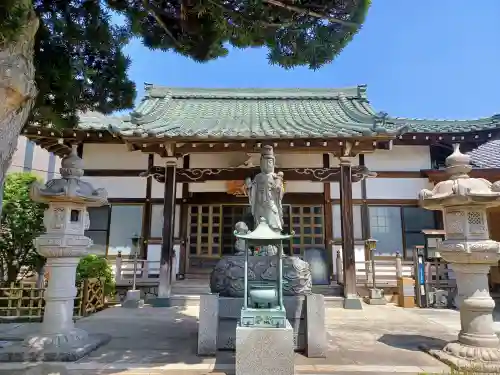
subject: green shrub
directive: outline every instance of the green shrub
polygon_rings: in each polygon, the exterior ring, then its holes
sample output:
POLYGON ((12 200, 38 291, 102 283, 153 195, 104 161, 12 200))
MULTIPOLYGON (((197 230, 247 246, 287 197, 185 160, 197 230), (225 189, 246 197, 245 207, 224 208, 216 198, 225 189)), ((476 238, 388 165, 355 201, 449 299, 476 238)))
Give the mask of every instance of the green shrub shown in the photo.
POLYGON ((92 278, 100 278, 104 277, 105 279, 104 291, 106 296, 110 296, 114 294, 115 290, 115 283, 110 264, 107 262, 106 258, 102 256, 92 255, 88 255, 81 259, 78 265, 76 277, 77 283, 80 283, 83 279, 92 278))

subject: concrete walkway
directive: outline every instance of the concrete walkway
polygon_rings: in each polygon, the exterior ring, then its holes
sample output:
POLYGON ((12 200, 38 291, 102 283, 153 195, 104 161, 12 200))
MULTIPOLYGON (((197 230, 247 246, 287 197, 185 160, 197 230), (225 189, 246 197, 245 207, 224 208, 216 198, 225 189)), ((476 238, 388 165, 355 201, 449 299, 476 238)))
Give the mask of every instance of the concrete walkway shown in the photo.
MULTIPOLYGON (((426 373, 448 373, 448 367, 418 349, 418 345, 443 346, 445 341, 455 339, 459 328, 458 312, 446 310, 405 310, 391 305, 383 306, 365 306, 362 312, 335 308, 328 309, 326 326, 329 344, 329 351, 327 359, 309 359, 297 353, 296 358, 296 372, 312 374, 401 373, 411 374, 426 373)), ((218 374, 234 374, 234 353, 222 352, 215 358, 201 358, 196 355, 198 306, 188 306, 183 308, 155 308, 147 307, 137 310, 124 309, 117 307, 108 309, 78 322, 78 326, 92 333, 101 332, 111 334, 113 338, 111 342, 77 363, 67 364, 70 374, 88 375, 93 374, 153 375, 168 374, 188 375, 213 373, 218 374)), ((38 323, 26 324, 0 324, 0 340, 24 336, 38 328, 38 323)), ((0 364, 0 374, 21 375, 25 364, 0 364)))

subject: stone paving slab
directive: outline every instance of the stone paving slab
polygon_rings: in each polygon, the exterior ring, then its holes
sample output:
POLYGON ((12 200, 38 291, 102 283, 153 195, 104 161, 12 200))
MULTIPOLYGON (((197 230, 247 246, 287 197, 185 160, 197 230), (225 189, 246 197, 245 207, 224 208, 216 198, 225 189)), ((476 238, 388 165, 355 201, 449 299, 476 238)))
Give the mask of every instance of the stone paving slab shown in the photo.
MULTIPOLYGON (((455 318, 446 315, 447 319, 423 312, 418 309, 403 309, 392 305, 378 306, 365 305, 363 310, 326 309, 326 327, 329 344, 327 358, 307 358, 299 354, 295 356, 296 369, 297 373, 379 373, 448 373, 448 367, 417 348, 423 343, 431 347, 444 346, 445 342, 456 338, 457 332, 455 318)), ((178 373, 201 374, 213 371, 231 374, 234 363, 234 352, 219 352, 217 358, 201 358, 196 355, 198 320, 198 306, 188 306, 181 308, 153 308, 133 309, 111 308, 78 321, 76 325, 92 333, 109 333, 113 338, 109 344, 93 352, 70 367, 74 371, 104 374, 148 374, 153 375, 178 373)), ((6 337, 23 337, 39 329, 39 323, 0 326, 0 341, 6 337)), ((13 368, 0 365, 0 373, 16 375, 13 368)))
MULTIPOLYGON (((195 369, 188 369, 179 365, 177 369, 172 366, 158 365, 153 367, 133 367, 128 369, 118 368, 109 369, 96 367, 92 369, 88 366, 83 369, 77 369, 75 365, 68 368, 68 375, 112 375, 169 375, 173 374, 180 375, 200 375, 204 374, 221 375, 235 375, 234 368, 227 366, 220 369, 207 366, 199 366, 195 369)), ((313 366, 306 366, 304 365, 295 367, 295 374, 350 374, 348 375, 373 373, 380 374, 432 374, 444 374, 439 367, 425 366, 421 367, 415 366, 385 366, 381 365, 365 366, 352 365, 336 366, 327 366, 323 365, 313 366)), ((0 375, 14 375, 23 374, 24 370, 12 366, 12 369, 6 370, 0 370, 0 375)))

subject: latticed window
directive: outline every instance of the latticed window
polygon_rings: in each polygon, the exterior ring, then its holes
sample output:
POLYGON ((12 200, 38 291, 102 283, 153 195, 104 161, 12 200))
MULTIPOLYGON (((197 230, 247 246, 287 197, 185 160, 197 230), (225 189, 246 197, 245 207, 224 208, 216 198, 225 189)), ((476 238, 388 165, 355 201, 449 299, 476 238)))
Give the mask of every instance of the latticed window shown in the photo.
POLYGON ((468 217, 469 233, 474 234, 482 234, 486 232, 486 225, 484 219, 484 218, 481 212, 473 211, 469 211, 467 214, 468 217))
POLYGON ((194 255, 210 257, 218 257, 221 253, 221 240, 222 222, 221 218, 222 210, 220 205, 193 205, 189 207, 189 240, 190 254, 194 255))
POLYGON ((305 250, 308 248, 315 248, 324 246, 324 230, 323 221, 324 219, 322 206, 298 205, 292 205, 290 215, 292 229, 295 233, 295 236, 292 240, 292 250, 293 254, 298 256, 303 255, 305 250))

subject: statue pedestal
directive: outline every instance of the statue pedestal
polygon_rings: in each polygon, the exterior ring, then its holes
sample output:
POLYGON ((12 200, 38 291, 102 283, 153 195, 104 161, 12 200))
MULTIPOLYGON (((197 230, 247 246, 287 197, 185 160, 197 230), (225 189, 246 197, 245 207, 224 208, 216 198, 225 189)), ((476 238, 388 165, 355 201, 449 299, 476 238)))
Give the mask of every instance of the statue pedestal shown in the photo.
POLYGON ((236 331, 236 375, 294 375, 294 354, 293 329, 288 321, 285 328, 271 328, 245 327, 237 326, 236 331))

